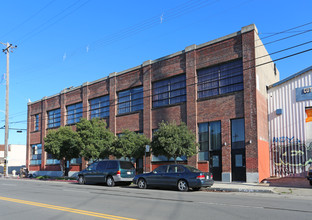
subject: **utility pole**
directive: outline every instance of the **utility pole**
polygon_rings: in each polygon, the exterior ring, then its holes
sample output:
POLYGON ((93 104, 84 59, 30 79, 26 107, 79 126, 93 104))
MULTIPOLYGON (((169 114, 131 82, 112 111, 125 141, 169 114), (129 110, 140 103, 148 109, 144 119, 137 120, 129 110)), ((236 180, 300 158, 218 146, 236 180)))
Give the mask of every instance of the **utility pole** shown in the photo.
POLYGON ((7 47, 2 51, 6 54, 7 61, 6 65, 6 99, 5 118, 5 142, 4 161, 4 171, 3 171, 6 178, 8 175, 8 166, 7 168, 8 162, 8 145, 9 127, 9 53, 14 51, 11 50, 15 48, 18 46, 12 46, 12 44, 6 43, 0 43, 7 47))

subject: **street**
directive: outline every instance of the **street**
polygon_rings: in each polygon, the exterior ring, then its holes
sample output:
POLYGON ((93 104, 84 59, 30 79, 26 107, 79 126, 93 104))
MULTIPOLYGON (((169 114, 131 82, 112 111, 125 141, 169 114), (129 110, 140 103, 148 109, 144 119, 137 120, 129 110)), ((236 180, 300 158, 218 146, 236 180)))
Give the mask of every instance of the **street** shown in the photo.
POLYGON ((302 196, 282 195, 263 193, 232 193, 210 192, 201 191, 197 192, 179 192, 174 190, 154 189, 141 190, 133 186, 127 187, 115 187, 111 188, 100 185, 79 185, 75 183, 52 182, 46 181, 5 179, 1 178, 0 183, 1 190, 0 195, 0 205, 1 219, 97 219, 101 218, 106 219, 132 219, 151 220, 168 219, 173 220, 194 219, 311 219, 312 213, 312 198, 302 196))

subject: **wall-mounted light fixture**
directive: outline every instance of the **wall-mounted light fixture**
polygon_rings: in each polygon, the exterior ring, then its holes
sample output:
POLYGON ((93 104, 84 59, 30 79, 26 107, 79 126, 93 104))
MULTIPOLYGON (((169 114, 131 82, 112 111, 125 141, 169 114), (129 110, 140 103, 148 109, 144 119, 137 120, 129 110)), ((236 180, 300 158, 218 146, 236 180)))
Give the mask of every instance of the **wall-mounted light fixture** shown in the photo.
POLYGON ((248 144, 252 144, 252 140, 250 140, 249 139, 248 144))
POLYGON ((228 143, 224 142, 223 146, 227 146, 227 144, 228 143))

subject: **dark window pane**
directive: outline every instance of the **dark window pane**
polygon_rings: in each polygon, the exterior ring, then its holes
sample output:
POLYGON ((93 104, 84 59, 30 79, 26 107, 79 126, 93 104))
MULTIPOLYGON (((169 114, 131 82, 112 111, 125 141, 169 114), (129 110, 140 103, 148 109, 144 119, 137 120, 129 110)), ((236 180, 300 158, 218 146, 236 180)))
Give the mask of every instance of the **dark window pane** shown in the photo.
POLYGON ((229 93, 237 91, 243 90, 243 69, 241 60, 237 60, 211 67, 206 68, 198 71, 197 76, 198 74, 198 98, 202 98, 216 95, 229 93))
POLYGON ((232 149, 238 149, 245 148, 245 138, 244 123, 244 119, 235 119, 231 121, 231 129, 232 149))
POLYGON ((107 169, 118 169, 118 165, 117 161, 108 161, 107 169))

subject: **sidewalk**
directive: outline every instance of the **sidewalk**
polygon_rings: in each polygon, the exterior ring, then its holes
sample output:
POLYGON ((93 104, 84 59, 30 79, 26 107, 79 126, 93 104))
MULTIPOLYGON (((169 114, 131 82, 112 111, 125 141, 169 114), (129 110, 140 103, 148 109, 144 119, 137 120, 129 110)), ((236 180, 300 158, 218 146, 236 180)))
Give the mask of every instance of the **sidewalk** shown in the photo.
POLYGON ((270 178, 263 182, 265 183, 247 183, 235 182, 227 183, 223 182, 215 181, 214 185, 210 188, 205 189, 205 191, 226 192, 236 192, 259 193, 269 193, 284 194, 288 194, 300 196, 310 196, 312 199, 312 186, 310 186, 309 182, 306 178, 300 177, 286 177, 284 178, 270 178))

